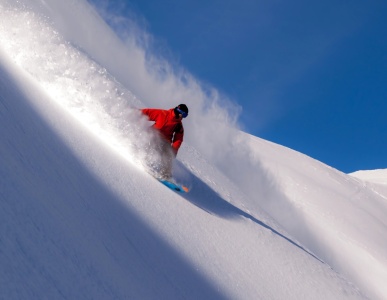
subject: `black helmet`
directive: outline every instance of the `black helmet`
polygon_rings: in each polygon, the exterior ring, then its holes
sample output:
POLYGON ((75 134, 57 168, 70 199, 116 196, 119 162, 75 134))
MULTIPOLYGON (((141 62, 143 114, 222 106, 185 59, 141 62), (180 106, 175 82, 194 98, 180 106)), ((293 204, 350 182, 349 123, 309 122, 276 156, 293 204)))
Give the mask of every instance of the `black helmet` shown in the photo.
POLYGON ((188 116, 188 111, 189 113, 188 107, 184 104, 179 104, 174 110, 176 115, 178 116, 180 113, 184 119, 186 117, 188 116))

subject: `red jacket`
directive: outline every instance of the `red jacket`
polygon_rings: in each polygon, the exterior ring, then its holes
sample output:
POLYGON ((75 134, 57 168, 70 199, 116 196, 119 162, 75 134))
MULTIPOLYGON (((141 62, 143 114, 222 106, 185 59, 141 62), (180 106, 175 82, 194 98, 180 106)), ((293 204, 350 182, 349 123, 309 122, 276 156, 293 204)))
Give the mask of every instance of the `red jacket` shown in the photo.
POLYGON ((178 150, 183 142, 184 130, 181 120, 175 117, 174 109, 165 110, 161 109, 152 109, 146 108, 141 110, 143 114, 148 116, 148 120, 156 122, 151 126, 158 130, 167 141, 171 143, 172 147, 177 155, 178 150))

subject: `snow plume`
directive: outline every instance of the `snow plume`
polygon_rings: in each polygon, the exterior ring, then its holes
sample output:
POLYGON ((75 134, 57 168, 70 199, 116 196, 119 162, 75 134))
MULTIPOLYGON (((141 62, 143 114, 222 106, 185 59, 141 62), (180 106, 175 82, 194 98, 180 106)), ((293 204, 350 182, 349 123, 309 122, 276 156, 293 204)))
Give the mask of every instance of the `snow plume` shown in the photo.
MULTIPOLYGON (((248 140, 239 134, 238 117, 241 109, 217 89, 195 78, 186 70, 174 62, 173 56, 168 62, 164 57, 160 56, 154 39, 146 30, 146 22, 133 13, 130 19, 119 14, 122 10, 128 11, 123 3, 115 0, 113 7, 108 1, 100 0, 95 0, 99 13, 117 33, 130 53, 136 53, 137 63, 135 68, 131 68, 129 64, 134 62, 129 55, 122 58, 122 62, 128 62, 125 75, 121 76, 122 67, 116 70, 111 69, 131 90, 150 106, 157 107, 172 107, 179 103, 186 103, 190 110, 190 116, 184 121, 186 133, 185 140, 201 153, 231 179, 239 184, 249 197, 250 201, 249 205, 252 209, 260 206, 259 198, 268 201, 283 198, 270 174, 265 171, 258 158, 253 155, 248 144, 248 140)), ((120 49, 116 48, 109 51, 117 51, 120 49)), ((108 64, 113 67, 114 62, 108 64)))
POLYGON ((0 0, 3 5, 1 9, 1 43, 16 63, 31 75, 55 99, 91 129, 96 134, 128 158, 143 161, 146 154, 138 149, 145 149, 150 138, 144 130, 147 124, 143 121, 135 108, 146 107, 170 108, 180 103, 186 103, 190 110, 189 117, 184 120, 186 134, 183 146, 191 145, 232 179, 237 181, 250 197, 252 206, 258 207, 258 198, 272 199, 277 197, 270 188, 274 183, 264 171, 258 159, 251 159, 250 149, 243 138, 238 137, 238 126, 237 121, 240 108, 215 88, 199 81, 183 68, 161 57, 152 48, 152 37, 133 20, 124 18, 107 9, 97 12, 84 0, 67 1, 55 0, 21 0, 16 4, 11 1, 0 0), (119 37, 110 28, 119 28, 119 37), (100 18, 99 14, 105 18, 111 27, 100 18), (249 174, 247 181, 242 174, 249 174))
POLYGON ((120 106, 120 111, 125 107, 151 107, 170 108, 180 103, 186 103, 190 110, 190 116, 185 120, 187 132, 186 141, 197 146, 208 158, 213 159, 228 142, 229 127, 235 127, 239 108, 228 100, 215 89, 211 87, 206 87, 181 68, 175 68, 166 61, 150 52, 150 39, 148 34, 137 27, 129 20, 121 20, 128 30, 121 35, 126 39, 121 41, 87 3, 81 0, 68 2, 53 0, 44 1, 22 0, 15 3, 3 0, 2 17, 2 43, 16 62, 49 90, 56 93, 62 92, 67 94, 67 101, 72 102, 71 106, 78 105, 98 101, 100 105, 111 108, 120 106), (9 5, 14 8, 6 10, 9 5), (40 11, 42 16, 35 15, 40 11), (141 98, 140 102, 134 95, 141 98), (98 66, 105 66, 106 70, 98 66), (78 100, 72 98, 77 95, 78 100), (34 12, 29 12, 29 7, 34 12))
POLYGON ((158 136, 145 128, 149 126, 136 107, 143 105, 136 97, 119 83, 103 68, 87 57, 87 55, 67 41, 52 27, 49 20, 37 15, 19 2, 16 7, 0 4, 0 12, 1 16, 0 27, 1 44, 4 51, 10 55, 15 63, 20 67, 34 80, 54 99, 64 108, 93 132, 129 160, 138 164, 144 161, 145 157, 149 160, 159 160, 156 151, 146 152, 142 149, 150 149, 149 141, 158 141, 158 136))
MULTIPOLYGON (((115 1, 112 7, 108 1, 91 1, 97 4, 98 12, 115 31, 122 41, 123 45, 119 47, 109 47, 106 54, 97 59, 105 64, 111 66, 109 70, 135 94, 140 97, 147 106, 154 107, 171 108, 180 103, 186 103, 190 110, 189 118, 185 119, 187 133, 185 137, 186 141, 196 148, 210 160, 214 162, 224 162, 222 155, 223 150, 231 147, 230 141, 234 139, 235 132, 229 129, 238 128, 237 121, 241 108, 214 87, 195 78, 186 70, 175 62, 171 57, 165 58, 158 50, 153 36, 147 32, 145 22, 133 13, 130 18, 119 13, 124 10, 125 4, 119 1, 115 1), (117 66, 117 60, 109 61, 113 57, 121 57, 117 66), (111 52, 115 53, 112 57, 111 52)), ((90 45, 89 51, 94 51, 94 46, 90 45)))

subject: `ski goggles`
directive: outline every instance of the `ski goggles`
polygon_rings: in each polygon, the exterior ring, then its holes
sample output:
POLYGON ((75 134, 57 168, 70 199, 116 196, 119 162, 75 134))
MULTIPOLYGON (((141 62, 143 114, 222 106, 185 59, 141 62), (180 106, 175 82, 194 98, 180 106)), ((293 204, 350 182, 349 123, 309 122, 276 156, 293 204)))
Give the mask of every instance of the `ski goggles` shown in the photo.
POLYGON ((178 113, 182 115, 182 118, 186 118, 188 115, 188 113, 183 111, 177 107, 176 109, 178 113))

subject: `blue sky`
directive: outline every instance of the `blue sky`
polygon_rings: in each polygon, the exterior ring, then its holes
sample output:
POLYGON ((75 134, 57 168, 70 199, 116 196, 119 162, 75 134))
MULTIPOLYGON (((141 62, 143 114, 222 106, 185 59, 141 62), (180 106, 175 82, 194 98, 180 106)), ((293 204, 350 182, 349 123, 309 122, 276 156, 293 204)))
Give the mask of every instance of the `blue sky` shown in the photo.
POLYGON ((199 79, 214 86, 240 105, 243 109, 240 120, 245 131, 304 153, 344 172, 350 172, 362 169, 387 168, 387 67, 387 3, 383 1, 334 1, 230 0, 191 1, 187 0, 126 0, 122 13, 137 19, 154 38, 153 48, 156 52, 185 68, 199 79))

